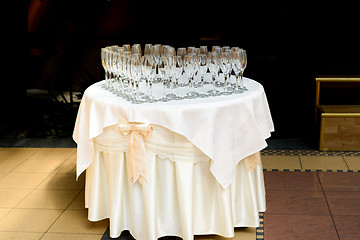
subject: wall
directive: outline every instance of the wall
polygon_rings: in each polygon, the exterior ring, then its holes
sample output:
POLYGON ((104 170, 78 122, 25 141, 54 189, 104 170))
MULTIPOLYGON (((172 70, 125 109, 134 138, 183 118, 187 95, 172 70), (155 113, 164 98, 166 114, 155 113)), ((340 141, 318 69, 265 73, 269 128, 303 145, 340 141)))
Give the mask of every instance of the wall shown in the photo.
POLYGON ((281 3, 282 4, 244 1, 237 1, 199 2, 181 1, 171 2, 151 1, 153 2, 104 0, 50 1, 30 1, 27 36, 28 40, 27 56, 30 78, 23 86, 45 88, 68 88, 83 89, 94 81, 100 80, 103 75, 99 57, 101 47, 113 44, 136 43, 156 43, 169 44, 175 47, 207 45, 223 45, 238 46, 248 50, 248 67, 245 72, 245 76, 255 79, 264 85, 274 119, 276 131, 273 136, 279 138, 310 138, 315 134, 313 126, 315 79, 316 75, 322 73, 360 74, 358 32, 357 6, 341 5, 337 1, 335 5, 316 5, 281 3))

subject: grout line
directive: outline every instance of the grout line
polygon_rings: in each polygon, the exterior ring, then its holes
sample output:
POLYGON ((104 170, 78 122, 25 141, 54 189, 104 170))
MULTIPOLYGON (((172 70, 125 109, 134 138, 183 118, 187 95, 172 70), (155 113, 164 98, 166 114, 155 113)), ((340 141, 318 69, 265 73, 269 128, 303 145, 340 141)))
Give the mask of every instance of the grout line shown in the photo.
POLYGON ((66 209, 63 209, 63 210, 59 215, 49 227, 44 233, 39 240, 41 240, 44 236, 49 230, 56 222, 63 214, 64 213, 66 209))
MULTIPOLYGON (((85 187, 84 185, 84 187, 80 189, 78 193, 76 195, 70 202, 66 207, 67 208, 61 209, 63 210, 55 220, 43 234, 39 240, 41 240, 45 235, 57 221, 64 213, 75 199, 76 199, 85 187)), ((62 165, 61 163, 50 175, 54 173, 59 166, 60 168, 60 165, 62 165)), ((67 160, 69 159, 72 154, 67 158, 66 159, 63 163, 67 160)), ((44 180, 47 179, 46 177, 44 180)))
MULTIPOLYGON (((15 210, 17 206, 35 190, 35 188, 30 189, 26 188, 26 190, 30 190, 30 191, 22 200, 18 202, 19 203, 14 206, 15 207, 10 208, 11 210, 0 219, 0 221, 2 220, 14 210, 15 210)), ((2 177, 5 177, 6 176, 19 166, 21 164, 27 160, 38 152, 39 152, 41 148, 38 148, 37 151, 36 151, 32 154, 25 158, 23 161, 13 168, 2 177)), ((4 147, 3 149, 5 149, 4 147)), ((19 190, 21 190, 20 188, 19 190)))
POLYGON ((326 196, 326 194, 324 190, 322 182, 321 182, 319 174, 316 171, 316 175, 320 184, 323 194, 325 198, 326 203, 330 214, 331 219, 337 235, 339 240, 340 240, 340 236, 338 232, 338 230, 335 223, 332 212, 331 211, 328 200, 326 196))
POLYGON ((32 154, 31 154, 28 156, 22 161, 14 167, 9 171, 7 173, 5 176, 8 174, 13 172, 13 170, 14 170, 27 160, 40 151, 41 148, 39 148, 32 154))
POLYGON ((343 155, 342 158, 346 165, 349 171, 350 170, 351 170, 349 166, 344 157, 343 155))
POLYGON ((298 157, 300 164, 301 169, 304 169, 303 166, 300 155, 298 155, 298 157))

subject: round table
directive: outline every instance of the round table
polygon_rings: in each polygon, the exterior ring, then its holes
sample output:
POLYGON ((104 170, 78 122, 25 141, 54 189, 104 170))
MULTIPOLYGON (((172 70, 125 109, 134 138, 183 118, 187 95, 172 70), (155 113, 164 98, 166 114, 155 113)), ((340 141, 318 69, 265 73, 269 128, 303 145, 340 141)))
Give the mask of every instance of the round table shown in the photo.
POLYGON ((110 236, 115 237, 119 236, 122 230, 129 229, 136 239, 156 239, 162 236, 175 235, 187 239, 192 239, 195 234, 217 234, 228 237, 234 236, 234 227, 255 227, 259 225, 258 213, 266 210, 265 192, 259 151, 266 147, 266 140, 274 129, 264 89, 258 82, 245 77, 244 82, 249 91, 239 94, 212 97, 201 99, 188 99, 176 101, 138 104, 132 104, 101 88, 102 81, 91 86, 85 92, 80 105, 73 136, 78 145, 77 156, 77 177, 86 169, 86 192, 85 203, 89 211, 89 220, 96 221, 110 217, 110 236), (119 125, 124 120, 130 124, 139 123, 152 126, 152 131, 144 139, 146 154, 145 159, 148 177, 142 183, 129 180, 129 160, 128 151, 130 134, 125 134, 119 130, 119 125))

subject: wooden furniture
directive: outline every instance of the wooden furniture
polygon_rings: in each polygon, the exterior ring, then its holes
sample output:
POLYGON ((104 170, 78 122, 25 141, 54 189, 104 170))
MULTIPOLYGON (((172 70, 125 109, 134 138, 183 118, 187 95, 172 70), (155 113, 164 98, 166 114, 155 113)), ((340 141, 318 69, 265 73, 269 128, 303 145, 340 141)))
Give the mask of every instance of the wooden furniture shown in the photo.
MULTIPOLYGON (((336 151, 360 151, 360 105, 349 104, 333 105, 334 104, 327 105, 325 101, 322 101, 322 90, 327 87, 334 88, 336 93, 342 89, 340 88, 352 88, 351 94, 353 94, 352 99, 356 104, 360 104, 360 76, 320 76, 316 78, 316 91, 315 122, 320 129, 319 142, 319 151, 325 151, 329 150, 336 151)), ((330 102, 339 101, 340 103, 341 97, 335 98, 330 102)), ((347 93, 345 90, 345 96, 347 93)))

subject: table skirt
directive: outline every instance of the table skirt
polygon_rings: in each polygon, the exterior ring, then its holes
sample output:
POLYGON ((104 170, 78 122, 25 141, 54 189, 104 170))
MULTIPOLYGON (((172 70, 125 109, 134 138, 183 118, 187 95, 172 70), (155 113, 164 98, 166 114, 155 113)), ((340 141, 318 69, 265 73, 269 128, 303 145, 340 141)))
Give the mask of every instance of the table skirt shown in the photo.
POLYGON ((146 156, 148 175, 148 181, 141 184, 128 179, 127 168, 127 151, 128 137, 117 132, 116 126, 105 128, 104 133, 94 140, 95 152, 95 159, 86 171, 85 200, 85 205, 88 209, 88 217, 91 222, 109 218, 110 222, 110 237, 117 238, 123 230, 130 230, 131 234, 138 240, 154 240, 164 236, 178 236, 186 240, 193 239, 194 235, 216 234, 226 237, 234 237, 234 227, 259 227, 259 212, 266 211, 265 190, 261 163, 253 170, 249 169, 245 160, 240 161, 236 168, 235 178, 231 185, 224 190, 210 171, 211 160, 208 158, 185 138, 164 128, 157 126, 152 136, 145 139, 147 149, 146 156))

